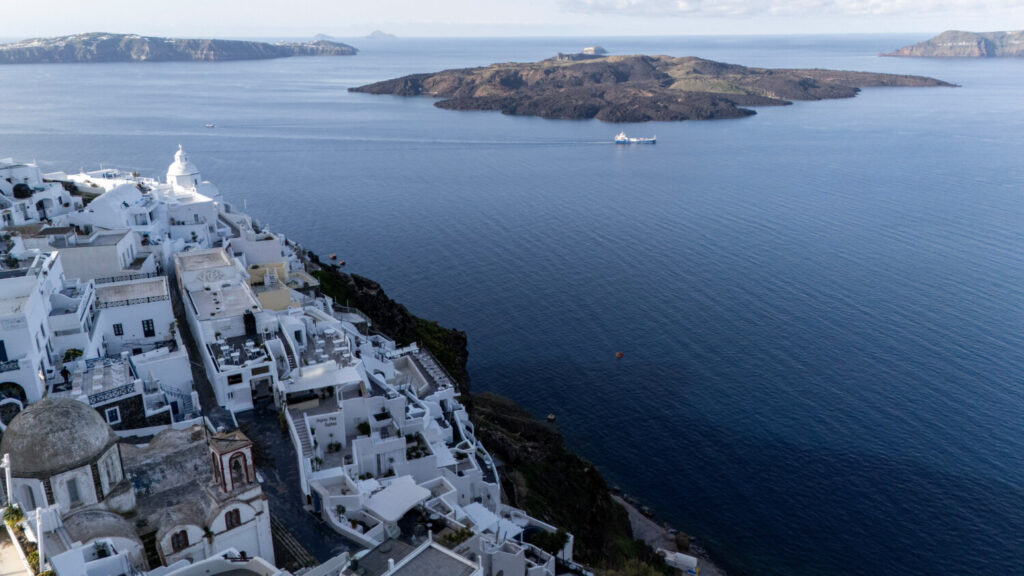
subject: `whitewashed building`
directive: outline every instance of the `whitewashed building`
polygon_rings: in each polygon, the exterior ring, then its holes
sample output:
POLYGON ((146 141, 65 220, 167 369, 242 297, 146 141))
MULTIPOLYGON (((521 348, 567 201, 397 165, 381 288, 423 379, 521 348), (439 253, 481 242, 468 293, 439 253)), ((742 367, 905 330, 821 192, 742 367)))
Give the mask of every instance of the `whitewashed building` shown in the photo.
POLYGON ((192 333, 200 350, 200 355, 219 404, 233 411, 252 409, 254 395, 270 396, 277 378, 273 362, 264 343, 270 333, 277 330, 277 320, 273 314, 264 313, 258 299, 247 282, 248 275, 241 263, 230 257, 223 248, 193 250, 176 254, 174 258, 178 285, 192 333))
POLYGON ((0 227, 5 227, 44 222, 82 207, 82 199, 73 195, 59 183, 45 181, 36 165, 16 163, 11 159, 0 160, 0 227))
MULTIPOLYGON (((54 307, 50 297, 59 292, 63 285, 62 269, 58 253, 34 254, 31 259, 21 260, 22 267, 0 271, 0 393, 6 398, 16 399, 23 403, 39 401, 44 394, 46 377, 54 373, 58 352, 51 342, 52 331, 48 322, 54 307)), ((83 302, 79 299, 72 314, 77 314, 77 309, 83 302)), ((65 309, 58 308, 58 314, 65 309)))

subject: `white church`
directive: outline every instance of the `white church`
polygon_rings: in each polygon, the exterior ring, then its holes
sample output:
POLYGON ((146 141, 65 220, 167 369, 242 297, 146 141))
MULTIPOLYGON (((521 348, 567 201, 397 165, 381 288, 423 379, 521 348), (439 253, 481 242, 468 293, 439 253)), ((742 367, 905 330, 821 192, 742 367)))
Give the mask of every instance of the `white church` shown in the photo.
POLYGON ((81 576, 85 574, 133 574, 166 566, 184 566, 230 551, 274 562, 268 503, 254 473, 251 442, 240 432, 212 433, 201 426, 161 432, 146 445, 123 444, 102 417, 87 405, 73 399, 46 397, 18 414, 3 433, 0 450, 5 456, 5 490, 23 512, 26 535, 37 543, 41 565, 49 564, 58 576, 81 576))

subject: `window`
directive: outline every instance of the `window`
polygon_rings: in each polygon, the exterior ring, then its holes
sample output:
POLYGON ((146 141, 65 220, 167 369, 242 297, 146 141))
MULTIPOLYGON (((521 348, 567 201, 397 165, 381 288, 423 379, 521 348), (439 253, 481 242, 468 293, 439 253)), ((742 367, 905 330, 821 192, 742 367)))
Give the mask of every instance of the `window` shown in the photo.
POLYGON ((81 504, 81 498, 76 478, 70 478, 67 482, 67 489, 68 495, 72 505, 81 504))
POLYGON ((183 550, 189 546, 187 531, 182 530, 172 535, 171 540, 171 544, 173 552, 177 552, 183 550))
POLYGON ((120 323, 116 323, 114 324, 113 325, 113 332, 115 336, 123 336, 123 325, 120 323))
POLYGON ((241 524, 240 517, 240 512, 237 508, 228 512, 225 516, 226 529, 229 530, 235 528, 241 524))
POLYGON ((112 425, 119 424, 121 420, 118 407, 113 407, 105 410, 105 416, 107 423, 112 425))
POLYGON ((154 323, 152 319, 142 320, 142 325, 143 329, 144 337, 155 337, 155 330, 154 323))
POLYGON ((243 382, 243 375, 239 373, 240 374, 233 374, 228 376, 227 381, 228 384, 231 385, 239 384, 243 382))
POLYGON ((233 488, 249 482, 249 474, 247 468, 247 462, 244 454, 240 453, 236 453, 229 459, 229 467, 232 486, 233 488))

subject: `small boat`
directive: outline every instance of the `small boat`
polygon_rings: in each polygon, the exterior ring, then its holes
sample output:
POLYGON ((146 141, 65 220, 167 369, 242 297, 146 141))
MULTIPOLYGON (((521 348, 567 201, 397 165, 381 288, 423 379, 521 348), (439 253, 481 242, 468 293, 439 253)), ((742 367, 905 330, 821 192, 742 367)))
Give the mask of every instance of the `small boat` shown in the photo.
POLYGON ((656 136, 648 138, 644 137, 628 137, 625 132, 621 132, 615 136, 614 141, 617 144, 656 144, 656 136))
POLYGON ((329 255, 329 258, 332 260, 338 259, 337 258, 336 254, 333 254, 333 253, 329 255))
POLYGON ((549 413, 547 416, 547 420, 550 422, 552 422, 556 421, 557 417, 554 413, 549 413))
POLYGON ((204 127, 210 129, 215 128, 215 124, 211 123, 206 123, 204 127))

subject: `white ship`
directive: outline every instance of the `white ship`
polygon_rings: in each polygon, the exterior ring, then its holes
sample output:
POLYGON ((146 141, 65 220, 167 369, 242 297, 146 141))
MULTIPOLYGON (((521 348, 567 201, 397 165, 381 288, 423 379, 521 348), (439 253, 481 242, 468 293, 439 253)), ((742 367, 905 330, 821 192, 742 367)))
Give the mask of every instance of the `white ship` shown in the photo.
POLYGON ((632 137, 628 137, 625 132, 621 132, 615 136, 614 141, 617 144, 656 144, 656 136, 648 138, 640 137, 641 138, 632 137))

